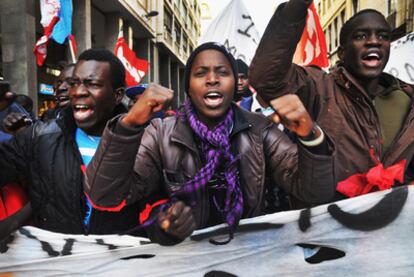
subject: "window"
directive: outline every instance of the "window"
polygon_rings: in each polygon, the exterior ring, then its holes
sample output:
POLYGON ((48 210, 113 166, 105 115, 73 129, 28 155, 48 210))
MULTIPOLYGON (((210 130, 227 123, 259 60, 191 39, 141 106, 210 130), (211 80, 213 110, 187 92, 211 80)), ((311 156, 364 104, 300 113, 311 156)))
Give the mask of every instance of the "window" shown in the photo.
POLYGON ((388 0, 388 14, 392 14, 392 13, 396 12, 397 5, 396 1, 397 2, 396 0, 388 0))
POLYGON ((172 42, 172 15, 165 7, 164 10, 164 27, 163 25, 164 31, 164 39, 171 44, 172 42))
POLYGON ((170 34, 172 30, 172 16, 170 12, 166 9, 164 9, 164 29, 168 31, 170 34))
POLYGON ((180 12, 181 16, 185 19, 187 18, 187 8, 184 3, 184 1, 181 1, 180 6, 180 12))
POLYGON ((181 43, 181 29, 178 23, 177 22, 174 26, 174 38, 177 45, 180 45, 181 43))
POLYGON ((338 23, 338 17, 336 17, 333 24, 334 28, 334 37, 335 35, 333 50, 335 50, 337 48, 338 44, 338 32, 339 28, 338 23))
POLYGON ((357 13, 359 9, 359 1, 357 0, 352 0, 353 14, 357 13))
POLYGON ((188 40, 187 36, 184 36, 183 39, 183 49, 184 53, 187 53, 188 45, 188 40))

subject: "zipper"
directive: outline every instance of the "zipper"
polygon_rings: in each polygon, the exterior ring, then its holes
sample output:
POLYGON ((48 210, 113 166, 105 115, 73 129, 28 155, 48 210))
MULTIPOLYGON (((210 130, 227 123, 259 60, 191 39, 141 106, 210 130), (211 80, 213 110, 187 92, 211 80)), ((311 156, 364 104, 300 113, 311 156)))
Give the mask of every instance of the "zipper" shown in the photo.
MULTIPOLYGON (((71 136, 71 142, 73 151, 77 159, 79 167, 78 172, 77 179, 81 181, 80 182, 81 188, 79 188, 78 184, 76 185, 75 198, 77 194, 79 198, 78 207, 78 211, 79 215, 80 223, 84 231, 84 234, 87 235, 89 234, 89 223, 87 227, 84 223, 84 216, 85 218, 84 212, 85 212, 82 206, 85 205, 86 207, 86 200, 84 195, 83 194, 83 190, 84 174, 81 169, 81 165, 83 165, 82 159, 79 150, 78 146, 75 140, 71 136)), ((92 214, 91 212, 91 217, 89 222, 91 221, 93 212, 92 214)))

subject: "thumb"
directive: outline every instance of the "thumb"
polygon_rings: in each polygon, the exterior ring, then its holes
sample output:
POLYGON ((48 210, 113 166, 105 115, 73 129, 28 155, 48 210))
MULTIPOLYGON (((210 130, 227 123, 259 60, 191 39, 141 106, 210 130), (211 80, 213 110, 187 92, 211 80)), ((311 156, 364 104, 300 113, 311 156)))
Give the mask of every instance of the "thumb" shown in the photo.
POLYGON ((279 124, 281 120, 279 115, 275 112, 275 114, 274 112, 271 116, 271 119, 274 123, 279 124))

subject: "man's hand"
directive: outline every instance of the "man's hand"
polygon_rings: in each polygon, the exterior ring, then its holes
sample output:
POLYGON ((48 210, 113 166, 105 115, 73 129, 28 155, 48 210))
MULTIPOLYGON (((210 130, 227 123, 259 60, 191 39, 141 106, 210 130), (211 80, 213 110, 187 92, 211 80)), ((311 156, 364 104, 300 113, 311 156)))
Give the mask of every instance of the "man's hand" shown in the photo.
POLYGON ((271 118, 275 123, 281 123, 292 132, 296 133, 300 137, 304 137, 308 136, 311 132, 315 124, 301 101, 297 95, 293 94, 288 94, 272 100, 270 104, 275 111, 275 112, 271 118))
POLYGON ((173 98, 173 91, 169 89, 156 84, 150 84, 148 87, 133 106, 129 112, 121 121, 128 126, 133 127, 137 126, 142 125, 152 118, 150 117, 155 113, 160 111, 164 108, 168 107, 173 98))
POLYGON ((16 113, 11 113, 7 115, 3 121, 3 125, 6 131, 7 132, 14 135, 16 133, 24 129, 32 123, 32 120, 22 113, 14 112, 16 113))
POLYGON ((164 212, 160 212, 158 215, 158 223, 161 228, 167 233, 172 235, 180 239, 184 239, 191 235, 191 233, 195 230, 196 226, 194 218, 192 212, 191 207, 187 206, 181 201, 180 201, 173 204, 168 210, 164 212))

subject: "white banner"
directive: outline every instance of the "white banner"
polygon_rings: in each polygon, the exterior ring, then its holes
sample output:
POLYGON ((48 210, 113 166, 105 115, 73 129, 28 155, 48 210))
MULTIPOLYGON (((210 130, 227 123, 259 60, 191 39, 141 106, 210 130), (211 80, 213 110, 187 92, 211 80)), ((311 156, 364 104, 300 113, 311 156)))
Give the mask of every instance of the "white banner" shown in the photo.
POLYGON ((384 71, 391 74, 405 82, 410 84, 414 84, 414 32, 396 41, 391 44, 391 51, 389 61, 384 71))
POLYGON ((175 246, 163 247, 144 239, 127 236, 88 236, 57 234, 30 227, 24 227, 0 243, 0 273, 12 273, 6 276, 54 276, 58 275, 117 276, 321 276, 414 276, 414 261, 412 257, 414 249, 414 186, 405 186, 391 190, 374 193, 301 211, 292 211, 263 216, 242 221, 233 240, 229 244, 219 245, 212 243, 211 238, 223 242, 227 237, 227 230, 221 225, 199 231, 182 243, 175 246), (305 256, 318 250, 318 254, 305 260, 305 256))
POLYGON ((199 44, 212 41, 221 43, 231 52, 236 59, 241 59, 249 65, 253 58, 258 44, 260 40, 260 36, 250 15, 242 0, 232 0, 214 20, 210 24, 203 36, 199 39, 199 44))

